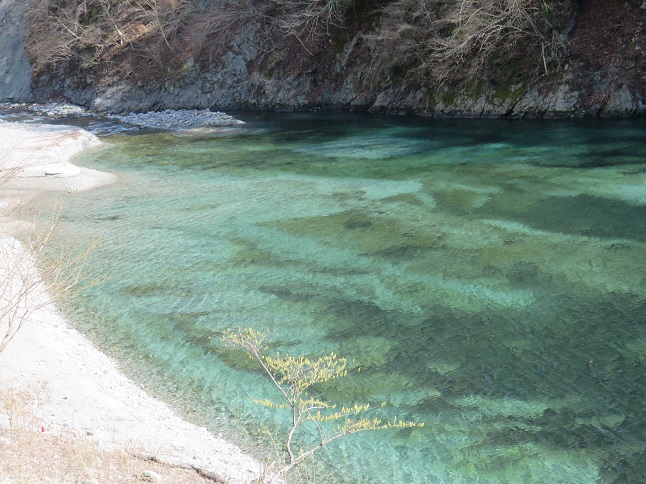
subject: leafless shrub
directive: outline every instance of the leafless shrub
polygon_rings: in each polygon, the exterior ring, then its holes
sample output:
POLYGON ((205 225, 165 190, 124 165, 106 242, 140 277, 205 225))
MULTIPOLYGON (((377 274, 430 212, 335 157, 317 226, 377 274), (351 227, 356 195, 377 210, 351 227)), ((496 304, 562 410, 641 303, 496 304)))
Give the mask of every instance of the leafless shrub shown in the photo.
POLYGON ((286 31, 301 34, 304 32, 310 33, 315 32, 322 28, 326 31, 332 26, 338 26, 342 24, 344 10, 350 4, 350 0, 273 0, 273 3, 283 9, 287 14, 281 20, 281 25, 286 31))
MULTIPOLYGON (((164 483, 203 483, 206 479, 190 466, 171 466, 149 458, 139 457, 140 451, 117 450, 107 451, 100 449, 94 442, 81 438, 69 431, 51 429, 43 414, 43 404, 47 403, 49 395, 47 386, 9 387, 0 384, 0 474, 8 482, 81 482, 96 480, 103 482, 146 481, 145 471, 154 471, 164 477, 164 483)), ((33 312, 52 303, 51 295, 65 297, 75 290, 82 278, 86 282, 84 263, 92 247, 82 250, 59 250, 53 241, 59 219, 55 216, 44 229, 27 235, 23 243, 12 237, 0 234, 0 355, 33 312)), ((22 167, 9 162, 8 149, 0 158, 0 186, 8 184, 22 167)))
MULTIPOLYGON (((23 244, 13 237, 0 234, 0 352, 1 354, 33 312, 50 304, 53 297, 69 297, 84 277, 84 262, 94 246, 79 250, 68 248, 55 248, 54 237, 58 223, 58 215, 54 217, 44 229, 27 233, 23 244)), ((22 167, 7 162, 7 152, 0 162, 0 186, 8 184, 22 167)), ((6 220, 10 213, 0 213, 6 220)), ((8 206, 5 211, 16 209, 8 206)))
MULTIPOLYGON (((125 28, 129 28, 131 35, 128 45, 136 54, 144 60, 152 61, 159 67, 165 68, 172 63, 166 60, 176 58, 181 30, 189 13, 189 0, 127 0, 126 2, 133 12, 121 20, 125 28)), ((114 57, 114 51, 110 57, 114 57)))
POLYGON ((157 31, 164 42, 169 49, 173 49, 171 44, 177 36, 184 17, 184 11, 189 3, 188 0, 135 0, 133 3, 138 7, 139 19, 140 22, 151 27, 157 31))
POLYGON ((82 280, 86 279, 84 272, 84 262, 95 247, 91 246, 83 250, 63 249, 56 249, 53 240, 58 223, 57 216, 45 229, 34 234, 29 234, 23 244, 12 237, 0 238, 0 354, 5 349, 31 315, 36 311, 52 304, 52 298, 69 298, 82 280))
MULTIPOLYGON (((460 0, 440 22, 445 25, 439 25, 450 32, 449 36, 439 38, 437 48, 432 58, 441 66, 455 65, 460 66, 469 65, 468 77, 474 77, 483 71, 491 59, 508 59, 521 49, 540 49, 540 62, 547 74, 548 64, 559 63, 564 54, 565 44, 545 16, 548 5, 543 1, 511 0, 460 0)), ((442 72, 442 76, 448 76, 447 72, 442 72)))
POLYGON ((126 48, 136 48, 149 53, 159 51, 162 43, 164 52, 172 51, 189 4, 189 0, 39 0, 30 11, 31 23, 27 52, 33 63, 36 71, 70 60, 76 61, 84 68, 90 68, 100 63, 108 62, 126 48))
POLYGON ((329 34, 332 28, 341 28, 344 24, 344 17, 347 10, 352 4, 353 0, 272 0, 272 4, 278 9, 277 22, 278 27, 287 35, 296 38, 307 51, 311 54, 308 44, 317 42, 325 35, 329 34))
POLYGON ((260 18, 263 10, 256 7, 251 0, 225 0, 214 4, 210 4, 197 7, 187 18, 185 23, 191 27, 186 29, 181 39, 183 47, 187 54, 207 64, 211 63, 218 58, 228 49, 229 45, 243 26, 253 20, 260 18))
POLYGON ((47 386, 44 383, 37 388, 8 388, 0 391, 0 409, 4 414, 10 431, 14 431, 23 428, 35 428, 40 425, 40 420, 38 414, 40 408, 43 402, 47 401, 49 394, 47 386))
POLYGON ((564 20, 570 16, 569 3, 543 0, 458 0, 454 2, 445 2, 438 0, 399 0, 388 5, 384 10, 384 16, 381 29, 377 37, 388 56, 398 59, 405 68, 415 70, 440 82, 450 82, 482 79, 487 71, 491 71, 498 64, 518 60, 527 65, 532 64, 536 73, 559 69, 566 55, 567 45, 563 34, 564 20))
POLYGON ((84 67, 89 67, 96 64, 105 50, 123 41, 123 33, 116 27, 113 32, 104 31, 94 20, 99 15, 111 15, 110 2, 102 1, 93 4, 87 1, 41 0, 34 4, 30 12, 32 19, 29 38, 26 48, 27 53, 34 63, 36 70, 78 57, 84 67))

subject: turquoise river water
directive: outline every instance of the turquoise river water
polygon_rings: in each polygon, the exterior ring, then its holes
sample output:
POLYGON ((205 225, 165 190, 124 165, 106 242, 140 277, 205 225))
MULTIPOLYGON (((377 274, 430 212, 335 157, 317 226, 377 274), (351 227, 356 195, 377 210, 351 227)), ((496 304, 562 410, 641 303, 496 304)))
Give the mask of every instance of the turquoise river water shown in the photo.
POLYGON ((286 414, 255 405, 253 398, 278 397, 270 383, 243 354, 226 349, 217 338, 224 328, 247 327, 272 330, 274 352, 315 356, 333 351, 349 359, 350 375, 318 390, 340 404, 389 402, 374 415, 425 422, 425 428, 362 433, 329 445, 308 469, 319 482, 378 483, 645 482, 646 446, 646 124, 642 121, 442 121, 343 115, 241 115, 247 125, 210 134, 126 133, 105 136, 106 147, 86 152, 75 163, 117 173, 117 185, 67 198, 60 236, 81 244, 100 239, 88 271, 112 276, 84 293, 67 308, 76 324, 141 381, 195 421, 225 435, 262 458, 270 448, 264 430, 269 428, 278 441, 285 432, 286 414))

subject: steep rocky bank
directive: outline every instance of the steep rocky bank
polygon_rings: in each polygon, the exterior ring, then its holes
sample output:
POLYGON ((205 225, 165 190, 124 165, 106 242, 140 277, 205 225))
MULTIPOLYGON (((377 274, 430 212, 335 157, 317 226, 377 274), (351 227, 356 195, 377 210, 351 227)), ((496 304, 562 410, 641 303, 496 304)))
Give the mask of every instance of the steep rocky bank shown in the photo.
POLYGON ((27 12, 28 2, 9 0, 0 0, 0 101, 28 101, 34 99, 31 90, 31 66, 24 49, 26 40, 27 22, 27 12))
MULTIPOLYGON (((385 31, 389 15, 366 9, 358 14, 346 13, 341 27, 337 22, 309 31, 285 30, 285 19, 291 19, 283 1, 244 1, 241 5, 218 1, 217 8, 200 2, 168 2, 176 6, 165 12, 178 18, 174 23, 150 20, 151 12, 124 9, 110 18, 120 35, 110 43, 109 29, 95 39, 74 38, 66 52, 46 50, 57 43, 43 19, 30 33, 30 55, 35 79, 32 96, 25 88, 16 95, 19 86, 27 86, 24 61, 12 63, 4 92, 0 90, 0 99, 67 100, 99 111, 120 112, 170 109, 279 110, 304 110, 335 109, 446 117, 625 117, 646 115, 646 45, 643 21, 644 1, 588 0, 573 2, 559 25, 548 32, 567 48, 546 56, 550 43, 527 43, 527 51, 542 49, 542 61, 535 65, 537 54, 523 58, 522 38, 513 49, 492 51, 487 59, 456 60, 454 73, 437 52, 429 51, 436 64, 410 57, 415 44, 403 46, 407 38, 388 40, 394 30, 385 31), (57 63, 47 63, 56 53, 62 59, 57 63), (46 47, 37 43, 39 27, 46 47), (471 69, 475 75, 461 74, 457 71, 471 69), (94 48, 99 37, 104 44, 101 49, 94 48)), ((16 32, 9 35, 14 43, 0 42, 0 49, 19 49, 15 42, 24 38, 25 21, 10 24, 16 32)), ((0 0, 5 25, 8 17, 15 16, 17 0, 0 0)), ((75 22, 97 23, 99 14, 85 12, 75 22)))

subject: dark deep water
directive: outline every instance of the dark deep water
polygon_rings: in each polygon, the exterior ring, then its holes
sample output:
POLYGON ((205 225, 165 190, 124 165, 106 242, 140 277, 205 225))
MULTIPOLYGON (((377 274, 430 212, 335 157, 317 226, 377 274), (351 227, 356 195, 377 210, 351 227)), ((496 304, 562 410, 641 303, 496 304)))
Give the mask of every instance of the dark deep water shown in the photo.
POLYGON ((112 187, 69 197, 63 215, 63 236, 75 240, 102 240, 91 260, 93 272, 113 274, 107 281, 87 291, 70 309, 81 328, 140 379, 195 419, 260 453, 266 426, 280 438, 284 416, 254 404, 252 399, 275 396, 271 386, 248 361, 218 344, 217 335, 224 328, 246 326, 272 330, 276 351, 314 356, 333 351, 348 358, 353 372, 325 388, 327 395, 341 403, 389 401, 380 414, 426 422, 423 429, 366 433, 333 443, 317 460, 318 482, 407 483, 444 482, 645 482, 646 445, 646 124, 642 121, 531 122, 418 120, 344 115, 243 115, 247 127, 210 134, 124 134, 105 137, 108 147, 87 152, 76 163, 117 173, 121 181, 112 187))

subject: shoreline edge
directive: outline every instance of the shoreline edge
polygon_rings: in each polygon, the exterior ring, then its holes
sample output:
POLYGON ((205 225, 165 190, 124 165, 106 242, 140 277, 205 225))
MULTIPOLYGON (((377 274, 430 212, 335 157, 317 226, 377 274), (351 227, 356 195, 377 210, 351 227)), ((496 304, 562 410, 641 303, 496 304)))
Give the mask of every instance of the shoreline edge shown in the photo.
MULTIPOLYGON (((37 297, 47 302, 33 310, 24 325, 0 356, 0 387, 34 388, 46 383, 48 397, 38 410, 47 431, 58 433, 66 431, 90 440, 100 448, 113 449, 134 449, 147 452, 164 463, 191 467, 220 477, 230 483, 248 483, 258 477, 261 471, 260 464, 233 444, 177 416, 171 408, 146 392, 120 372, 115 362, 94 347, 88 339, 70 326, 42 286, 37 297)), ((93 189, 113 183, 118 179, 114 175, 75 166, 69 160, 85 149, 100 145, 98 138, 84 130, 71 126, 13 123, 0 121, 0 170, 9 170, 12 175, 0 189, 0 208, 4 213, 25 203, 42 191, 69 193, 93 189)), ((23 263, 33 264, 31 257, 14 236, 26 223, 4 216, 0 221, 0 272, 8 259, 17 258, 23 263)))

